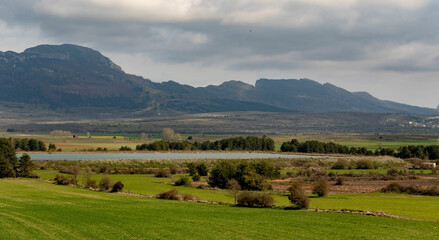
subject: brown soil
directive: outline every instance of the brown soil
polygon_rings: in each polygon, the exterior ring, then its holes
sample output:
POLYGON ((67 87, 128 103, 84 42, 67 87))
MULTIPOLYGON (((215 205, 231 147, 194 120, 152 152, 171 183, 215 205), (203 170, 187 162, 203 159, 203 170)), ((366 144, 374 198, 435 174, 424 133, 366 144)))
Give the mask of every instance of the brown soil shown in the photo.
MULTIPOLYGON (((439 175, 425 175, 417 174, 418 179, 392 180, 373 180, 367 177, 344 177, 345 181, 343 185, 335 185, 335 181, 328 181, 329 185, 329 193, 363 193, 378 192, 384 187, 392 183, 397 183, 401 185, 407 186, 432 187, 439 186, 439 175)), ((292 181, 300 181, 303 183, 303 187, 306 193, 311 193, 313 186, 314 182, 307 181, 303 181, 303 179, 291 179, 280 180, 276 180, 270 181, 274 191, 286 192, 291 184, 292 181)))

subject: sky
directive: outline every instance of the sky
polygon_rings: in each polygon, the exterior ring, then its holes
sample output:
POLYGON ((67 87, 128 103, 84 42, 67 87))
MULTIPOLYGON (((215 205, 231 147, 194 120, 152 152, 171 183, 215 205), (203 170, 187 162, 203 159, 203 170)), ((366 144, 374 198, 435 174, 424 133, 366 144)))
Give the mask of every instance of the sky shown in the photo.
POLYGON ((72 43, 96 49, 122 67, 125 72, 145 77, 157 82, 172 80, 194 86, 218 85, 225 81, 238 80, 252 84, 259 78, 280 79, 294 79, 307 78, 323 83, 328 82, 351 91, 366 91, 379 98, 419 106, 437 108, 439 100, 439 1, 429 0, 208 0, 0 0, 0 51, 22 52, 27 48, 42 44, 55 44, 72 43))

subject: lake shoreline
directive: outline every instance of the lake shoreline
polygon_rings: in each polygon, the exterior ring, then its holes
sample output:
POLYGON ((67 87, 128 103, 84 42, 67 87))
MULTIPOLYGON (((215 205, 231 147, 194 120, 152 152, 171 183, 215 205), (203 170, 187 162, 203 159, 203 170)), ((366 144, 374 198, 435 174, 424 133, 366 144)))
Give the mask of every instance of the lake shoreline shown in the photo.
MULTIPOLYGON (((180 160, 189 159, 264 159, 283 158, 287 159, 308 158, 332 158, 329 156, 316 155, 288 154, 284 154, 277 152, 273 153, 261 152, 221 152, 215 151, 217 152, 139 152, 118 152, 92 153, 88 152, 84 153, 41 153, 43 152, 35 153, 26 153, 30 155, 32 160, 38 161, 49 160, 163 160, 182 159, 180 160)), ((19 157, 24 153, 20 153, 16 155, 19 157)))

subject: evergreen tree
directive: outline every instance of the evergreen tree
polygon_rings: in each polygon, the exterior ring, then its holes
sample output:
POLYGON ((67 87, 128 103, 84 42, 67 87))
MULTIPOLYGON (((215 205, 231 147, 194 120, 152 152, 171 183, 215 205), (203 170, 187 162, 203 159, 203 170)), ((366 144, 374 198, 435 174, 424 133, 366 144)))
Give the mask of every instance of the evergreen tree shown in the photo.
POLYGON ((32 170, 33 164, 29 155, 27 154, 23 154, 19 159, 18 163, 17 174, 17 175, 21 177, 25 177, 29 176, 30 171, 32 170))
POLYGON ((15 177, 16 177, 17 159, 14 147, 12 146, 10 141, 6 139, 2 138, 0 138, 0 178, 15 177))

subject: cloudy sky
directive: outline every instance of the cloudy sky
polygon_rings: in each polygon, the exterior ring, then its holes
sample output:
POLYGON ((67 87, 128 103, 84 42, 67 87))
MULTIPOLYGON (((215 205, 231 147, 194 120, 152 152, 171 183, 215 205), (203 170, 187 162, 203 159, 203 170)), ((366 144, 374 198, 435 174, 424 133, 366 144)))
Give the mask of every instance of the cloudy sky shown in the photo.
POLYGON ((230 80, 239 80, 252 84, 259 78, 309 78, 322 83, 328 82, 352 91, 367 91, 379 98, 428 107, 436 107, 439 103, 439 1, 429 0, 205 0, 0 0, 0 52, 9 50, 20 52, 35 45, 71 43, 91 47, 109 57, 127 72, 145 77, 157 82, 171 80, 195 86, 204 86, 230 80))

